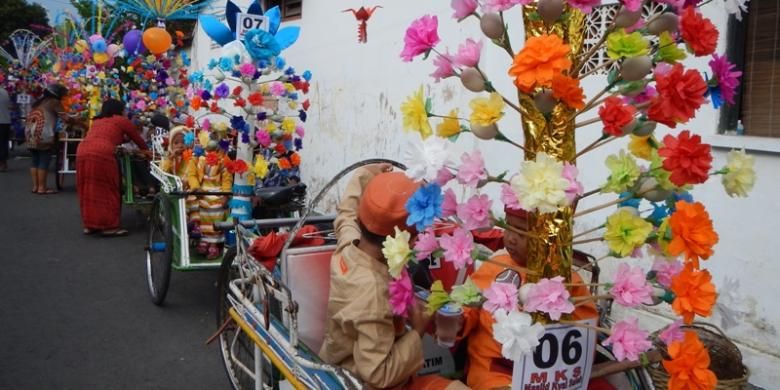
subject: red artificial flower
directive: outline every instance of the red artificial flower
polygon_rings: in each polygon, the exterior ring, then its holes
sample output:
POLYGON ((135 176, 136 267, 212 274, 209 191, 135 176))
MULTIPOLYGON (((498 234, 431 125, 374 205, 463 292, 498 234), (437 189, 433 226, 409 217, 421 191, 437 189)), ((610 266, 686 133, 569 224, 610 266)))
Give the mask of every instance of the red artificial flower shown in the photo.
POLYGON ((234 103, 233 103, 235 107, 240 107, 242 108, 246 106, 246 102, 243 98, 239 97, 236 99, 235 99, 234 103))
POLYGON ((293 167, 297 167, 299 166, 301 162, 301 158, 299 154, 293 152, 289 157, 290 162, 293 167))
POLYGON ((699 135, 691 135, 690 131, 686 130, 680 133, 678 138, 670 135, 665 136, 663 140, 664 146, 660 148, 658 152, 661 157, 664 157, 663 164, 663 169, 671 172, 670 181, 677 186, 683 186, 687 184, 698 184, 703 183, 709 178, 709 171, 712 166, 712 161, 711 148, 709 144, 703 144, 699 135))
POLYGON ((148 70, 144 73, 144 77, 148 80, 152 80, 150 79, 154 78, 154 73, 152 71, 148 70))
POLYGON ((302 104, 304 111, 308 111, 309 106, 310 108, 310 103, 309 99, 306 99, 302 104))
POLYGON ((247 99, 248 99, 249 103, 254 106, 261 106, 263 103, 263 98, 262 94, 258 92, 253 92, 255 93, 250 94, 247 99))
POLYGON ((230 165, 226 164, 227 169, 230 173, 234 174, 239 173, 237 174, 242 174, 248 170, 248 166, 247 165, 244 161, 239 159, 234 161, 227 159, 230 161, 230 165))
POLYGON ((604 126, 604 132, 616 137, 620 137, 624 135, 623 128, 633 122, 636 109, 634 106, 625 104, 621 98, 615 96, 611 96, 606 99, 604 104, 599 110, 599 115, 604 126))
POLYGON ((286 149, 282 143, 277 143, 275 147, 275 151, 280 155, 286 153, 287 150, 286 149))
POLYGON ((287 170, 292 168, 291 162, 286 158, 280 158, 278 161, 278 165, 280 169, 287 170))
POLYGON ((682 39, 686 42, 690 51, 697 56, 705 56, 713 54, 717 47, 718 31, 711 21, 697 12, 693 6, 688 6, 682 13, 680 20, 680 31, 682 39))
POLYGON ((237 96, 239 96, 243 90, 241 86, 237 86, 233 89, 232 94, 232 95, 237 96))
POLYGON ((194 127, 195 122, 193 117, 191 116, 187 116, 185 120, 185 126, 186 126, 190 128, 194 127))
POLYGON ((656 74, 656 88, 658 95, 654 97, 648 110, 649 119, 662 123, 674 129, 678 123, 686 123, 695 115, 695 111, 703 104, 707 90, 707 85, 698 71, 692 69, 686 70, 677 62, 667 74, 656 74))
POLYGON ((214 113, 220 113, 221 111, 220 107, 217 105, 216 101, 212 101, 209 107, 210 111, 214 113))
POLYGON ((202 104, 203 102, 201 97, 196 95, 196 96, 193 97, 191 101, 191 108, 196 111, 200 109, 202 106, 202 104))
POLYGON ((220 159, 219 155, 215 152, 211 151, 206 153, 205 160, 207 165, 212 166, 213 166, 219 163, 220 159))
POLYGON ((310 85, 308 81, 304 81, 303 80, 292 83, 296 90, 301 90, 304 94, 308 93, 310 85))
MULTIPOLYGON (((186 89, 189 85, 190 83, 187 79, 186 77, 184 77, 184 78, 180 80, 181 86, 181 87, 186 89)), ((184 76, 186 76, 187 75, 182 75, 184 76)))

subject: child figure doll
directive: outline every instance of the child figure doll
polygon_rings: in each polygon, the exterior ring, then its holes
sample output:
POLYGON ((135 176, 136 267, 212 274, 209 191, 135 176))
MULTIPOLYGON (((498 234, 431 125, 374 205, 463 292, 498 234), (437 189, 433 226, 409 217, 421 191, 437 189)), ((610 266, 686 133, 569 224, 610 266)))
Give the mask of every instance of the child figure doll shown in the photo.
MULTIPOLYGON (((165 172, 176 176, 180 178, 185 191, 189 190, 188 169, 189 164, 193 161, 191 149, 187 148, 185 140, 186 134, 190 132, 190 129, 184 126, 177 126, 168 133, 168 146, 166 154, 161 163, 161 169, 165 172)), ((188 231, 191 238, 200 238, 200 223, 198 198, 193 195, 188 195, 185 200, 187 215, 188 231)))
MULTIPOLYGON (((231 192, 233 175, 229 172, 225 163, 226 155, 219 147, 217 141, 212 139, 207 143, 205 156, 201 156, 196 160, 189 163, 188 178, 190 189, 205 192, 231 192)), ((224 234, 214 229, 213 223, 225 221, 227 214, 226 205, 229 197, 222 195, 202 195, 198 197, 200 222, 200 239, 196 247, 197 253, 205 255, 209 259, 216 259, 221 253, 221 248, 225 239, 224 234)))

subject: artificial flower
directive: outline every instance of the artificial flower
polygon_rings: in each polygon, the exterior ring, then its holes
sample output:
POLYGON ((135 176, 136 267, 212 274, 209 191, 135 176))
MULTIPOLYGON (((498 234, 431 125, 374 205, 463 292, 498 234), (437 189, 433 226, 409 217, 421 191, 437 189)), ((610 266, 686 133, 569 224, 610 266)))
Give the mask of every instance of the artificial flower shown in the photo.
MULTIPOLYGON (((562 174, 563 178, 567 180, 569 184, 565 190, 566 198, 569 203, 573 203, 575 199, 583 194, 584 190, 584 186, 577 180, 578 174, 578 170, 576 166, 567 162, 564 162, 564 166, 562 174)), ((502 194, 503 197, 503 191, 502 194)))
POLYGON ((444 167, 440 169, 434 182, 437 184, 442 187, 449 183, 451 180, 455 178, 455 175, 451 172, 449 168, 445 167, 444 167))
POLYGON ((429 315, 434 313, 440 308, 450 301, 449 295, 444 288, 441 280, 435 280, 431 286, 430 294, 428 296, 426 304, 426 311, 429 315))
POLYGON ((258 92, 254 92, 247 97, 247 100, 251 105, 256 106, 261 106, 263 103, 263 96, 262 94, 258 92))
POLYGON ((613 325, 610 336, 601 343, 605 346, 611 346, 612 351, 618 361, 628 360, 631 361, 638 361, 641 353, 650 349, 652 344, 648 337, 649 333, 639 328, 638 319, 634 317, 617 322, 613 325))
POLYGON ((522 162, 520 173, 513 177, 510 182, 512 188, 518 196, 520 202, 526 210, 537 210, 542 213, 549 213, 557 211, 559 207, 567 205, 566 191, 570 186, 569 180, 563 177, 563 164, 543 152, 536 154, 536 159, 522 162))
POLYGON ((452 235, 445 234, 439 238, 440 247, 444 250, 444 255, 445 261, 452 262, 454 267, 459 270, 473 263, 471 255, 474 245, 473 238, 470 232, 462 228, 457 228, 452 235))
POLYGON ((670 376, 667 387, 671 390, 715 390, 717 383, 717 377, 709 368, 711 362, 707 347, 701 342, 697 334, 692 331, 686 331, 684 337, 683 341, 674 342, 666 349, 670 359, 662 361, 663 366, 670 376))
POLYGON ((638 136, 630 133, 630 140, 628 145, 628 149, 631 154, 636 157, 646 160, 650 160, 653 153, 655 143, 651 135, 643 136, 638 136))
POLYGON ((700 202, 691 203, 684 201, 678 201, 675 205, 676 209, 669 218, 669 223, 672 235, 672 239, 667 248, 667 251, 674 256, 685 254, 687 260, 693 263, 698 269, 699 263, 699 259, 708 259, 713 253, 712 247, 717 243, 719 239, 718 235, 713 229, 712 221, 704 207, 700 202))
POLYGON ((509 312, 516 311, 518 302, 518 287, 511 283, 493 282, 483 293, 486 300, 483 305, 483 309, 491 313, 492 313, 500 309, 509 312))
POLYGON ((461 20, 467 17, 475 12, 478 5, 478 0, 451 0, 451 6, 454 11, 452 17, 460 21, 461 20))
MULTIPOLYGON (((256 67, 251 63, 242 63, 239 67, 239 71, 242 76, 247 77, 253 77, 256 71, 256 67)), ((239 95, 237 94, 233 93, 235 94, 233 95, 239 95)))
POLYGON ((501 186, 501 200, 505 207, 514 210, 518 210, 522 208, 520 203, 519 198, 515 192, 510 184, 504 183, 501 186))
POLYGON ((678 187, 670 181, 671 173, 663 168, 663 159, 659 155, 657 150, 652 150, 650 160, 651 163, 649 168, 648 175, 653 178, 657 181, 659 187, 666 190, 673 190, 678 187))
POLYGON ((289 157, 291 164, 293 167, 297 167, 300 166, 301 160, 300 154, 292 152, 289 157))
POLYGON ((277 164, 280 169, 284 170, 288 170, 292 168, 292 164, 289 159, 285 157, 286 158, 282 158, 278 159, 277 164))
POLYGON ((245 34, 243 42, 246 49, 254 61, 262 61, 279 55, 283 49, 273 35, 266 31, 259 29, 252 29, 245 34))
POLYGON ((442 218, 447 218, 456 215, 458 206, 457 199, 455 194, 453 190, 450 188, 445 191, 443 200, 442 205, 442 218))
POLYGON ((489 98, 479 97, 472 99, 469 105, 472 110, 470 117, 470 121, 472 125, 484 126, 488 126, 493 124, 503 117, 504 113, 502 111, 506 106, 500 94, 494 92, 490 94, 489 98))
MULTIPOLYGON (((715 53, 709 63, 709 65, 713 73, 714 80, 716 81, 718 90, 722 99, 731 104, 735 104, 734 98, 740 82, 739 79, 743 72, 735 70, 735 65, 729 62, 725 56, 720 56, 715 53)), ((714 107, 719 109, 719 104, 714 107)), ((712 102, 716 102, 714 98, 712 102)))
POLYGON ((399 277, 389 282, 389 300, 393 314, 405 318, 408 316, 408 310, 414 303, 414 294, 411 280, 407 271, 403 269, 399 277))
POLYGON ((689 6, 681 13, 679 27, 681 37, 686 43, 690 52, 698 56, 704 56, 712 54, 716 50, 719 32, 711 21, 700 14, 694 6, 689 6))
POLYGON ((641 173, 638 165, 635 159, 630 154, 626 154, 624 150, 620 150, 618 155, 612 155, 608 156, 605 163, 610 171, 610 175, 605 183, 602 187, 601 192, 607 192, 621 193, 630 189, 635 184, 641 173))
POLYGON ((461 132, 461 128, 459 120, 457 116, 458 114, 458 109, 454 109, 449 112, 447 117, 443 119, 441 123, 437 125, 436 133, 439 137, 448 138, 456 135, 461 132))
POLYGON ((387 261, 388 271, 393 278, 398 278, 410 258, 411 251, 409 244, 411 237, 410 233, 406 231, 402 231, 396 226, 394 228, 395 232, 395 236, 387 236, 383 243, 382 253, 387 261))
POLYGON ((695 315, 706 317, 710 316, 716 301, 717 295, 716 289, 714 285, 711 281, 712 277, 707 270, 698 270, 694 268, 694 264, 688 263, 681 272, 674 277, 671 284, 671 290, 676 295, 672 304, 672 308, 677 314, 682 316, 685 323, 690 324, 693 322, 695 315))
POLYGON ((270 85, 269 90, 271 94, 277 97, 283 96, 287 91, 287 90, 283 83, 279 82, 272 82, 270 85))
POLYGON ((267 175, 269 170, 269 164, 262 155, 257 155, 253 169, 256 178, 264 179, 267 175))
POLYGON ((661 331, 658 336, 661 341, 668 346, 675 342, 680 341, 684 341, 685 335, 681 328, 682 321, 678 320, 675 320, 661 331))
POLYGON ((401 111, 403 115, 403 122, 404 130, 409 131, 409 130, 419 132, 424 139, 428 137, 432 134, 432 129, 428 119, 428 114, 425 100, 423 96, 423 88, 421 85, 418 90, 401 105, 401 111))
POLYGON ((190 102, 190 107, 194 110, 198 110, 202 107, 203 103, 201 96, 197 95, 193 97, 192 98, 190 102))
POLYGON ((568 4, 572 7, 578 9, 584 13, 587 14, 591 13, 594 7, 601 5, 601 0, 567 0, 568 4))
POLYGON ((407 28, 404 39, 404 48, 400 55, 403 60, 407 62, 412 61, 414 57, 429 51, 440 41, 437 31, 438 25, 438 20, 437 16, 425 15, 416 20, 407 28))
POLYGON ((663 140, 663 145, 658 152, 659 156, 664 157, 663 164, 663 168, 671 173, 670 179, 672 183, 678 186, 683 186, 689 184, 698 184, 703 183, 708 179, 712 161, 711 148, 709 144, 702 143, 700 135, 691 135, 690 131, 686 130, 680 133, 678 137, 670 135, 665 136, 663 140))
POLYGON ((450 77, 456 74, 455 73, 453 66, 455 60, 453 56, 448 52, 442 53, 444 54, 439 54, 434 58, 433 63, 436 68, 430 76, 434 78, 436 82, 439 82, 441 79, 450 77))
POLYGON ((571 108, 580 109, 584 108, 585 104, 585 97, 579 79, 573 78, 559 74, 554 74, 552 81, 552 95, 571 108))
POLYGON ((484 0, 482 4, 482 8, 483 12, 487 13, 491 13, 502 12, 507 10, 519 4, 527 5, 533 0, 484 0))
POLYGON ((624 129, 634 121, 634 117, 637 111, 635 107, 624 103, 623 100, 615 96, 610 96, 605 101, 598 113, 604 127, 603 129, 604 133, 617 137, 625 135, 624 129))
POLYGON ((448 148, 450 144, 447 140, 439 137, 429 137, 417 143, 412 143, 405 149, 405 162, 407 166, 406 175, 415 181, 419 181, 423 180, 431 182, 436 179, 439 172, 449 160, 449 152, 448 148))
POLYGON ((614 60, 619 60, 623 58, 631 58, 646 55, 650 52, 649 43, 640 32, 626 33, 625 29, 617 29, 608 35, 606 44, 607 50, 607 55, 614 60))
POLYGON ((450 295, 450 299, 455 303, 462 306, 477 304, 482 300, 482 296, 478 287, 473 282, 470 277, 467 277, 464 283, 454 286, 450 295))
POLYGON ((296 123, 294 119, 290 117, 285 117, 282 121, 280 125, 280 127, 285 134, 290 135, 294 133, 296 128, 296 123))
POLYGON ((408 200, 405 207, 409 214, 406 223, 410 226, 415 226, 418 231, 423 231, 429 226, 433 224, 435 218, 441 216, 441 207, 443 199, 440 185, 432 183, 419 187, 408 200))
POLYGON ((230 161, 230 163, 225 165, 229 173, 241 175, 248 170, 248 166, 247 166, 246 162, 240 159, 233 161, 227 158, 226 157, 225 161, 230 161))
POLYGON ((631 267, 625 263, 621 263, 618 268, 613 285, 609 292, 615 299, 618 304, 628 307, 635 307, 641 304, 652 304, 653 287, 647 282, 645 274, 641 267, 631 267))
POLYGON ((607 218, 606 227, 604 238, 611 252, 615 253, 618 257, 624 257, 629 255, 636 249, 644 244, 650 234, 653 230, 653 225, 640 217, 624 209, 621 209, 616 212, 607 218))
POLYGON ((267 131, 262 130, 258 130, 255 134, 257 141, 258 144, 263 147, 266 148, 270 145, 272 141, 270 135, 267 131))
POLYGON ((480 195, 474 195, 466 202, 457 206, 457 215, 460 220, 463 221, 463 227, 467 230, 471 230, 485 228, 490 226, 490 209, 492 205, 492 201, 487 195, 484 194, 480 195))
POLYGON ((663 62, 670 64, 674 64, 679 61, 684 60, 687 56, 684 50, 680 49, 677 45, 675 38, 667 31, 663 31, 659 37, 658 50, 656 54, 656 61, 663 62))
POLYGON ((536 37, 532 37, 527 40, 522 50, 516 55, 508 73, 515 78, 514 84, 524 93, 529 93, 537 86, 552 87, 553 76, 571 68, 572 62, 568 57, 570 53, 570 49, 557 34, 543 34, 536 37))
POLYGON ((433 252, 440 248, 434 232, 430 229, 429 229, 417 235, 414 246, 414 250, 415 256, 418 260, 423 260, 431 256, 433 252))
POLYGON ((487 174, 482 156, 479 150, 475 150, 472 154, 464 153, 461 157, 461 165, 458 170, 456 177, 459 183, 471 187, 476 187, 481 180, 487 179, 487 174))
POLYGON ((215 88, 214 93, 214 97, 218 99, 220 99, 224 98, 228 96, 230 92, 230 89, 227 84, 223 83, 221 83, 215 88))
POLYGON ((754 157, 746 154, 744 150, 732 150, 727 155, 727 164, 722 179, 722 183, 728 195, 732 197, 746 197, 748 192, 754 187, 756 176, 754 169, 754 157))
POLYGON ((643 0, 621 0, 621 2, 625 8, 629 11, 634 12, 638 11, 642 5, 643 0))
POLYGON ((559 320, 562 314, 567 313, 572 313, 575 309, 573 304, 569 300, 570 294, 563 283, 565 278, 558 276, 551 279, 544 278, 538 281, 533 287, 529 293, 527 298, 524 302, 524 310, 528 312, 540 311, 548 314, 550 318, 555 321, 559 320))
POLYGON ((658 284, 666 288, 670 288, 672 280, 683 268, 683 263, 676 259, 670 259, 659 257, 655 259, 651 268, 655 275, 655 279, 658 284))
POLYGON ((498 343, 502 345, 502 356, 513 361, 521 361, 524 356, 533 352, 539 344, 539 339, 545 332, 544 326, 538 323, 533 323, 532 317, 527 313, 516 311, 507 312, 500 309, 493 313, 493 315, 496 321, 493 325, 492 329, 494 338, 498 343))
POLYGON ((467 39, 463 44, 459 45, 458 50, 454 58, 456 64, 467 67, 475 67, 479 63, 480 55, 483 45, 481 41, 478 42, 472 39, 467 39))

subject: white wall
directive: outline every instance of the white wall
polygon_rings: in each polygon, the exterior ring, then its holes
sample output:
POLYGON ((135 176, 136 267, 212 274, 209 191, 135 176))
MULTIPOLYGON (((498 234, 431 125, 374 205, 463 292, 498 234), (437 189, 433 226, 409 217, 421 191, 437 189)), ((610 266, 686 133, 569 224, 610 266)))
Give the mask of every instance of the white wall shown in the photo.
MULTIPOLYGON (((428 76, 433 70, 432 62, 417 59, 412 63, 403 63, 399 56, 403 46, 404 31, 412 20, 426 13, 438 15, 442 42, 438 47, 454 49, 468 37, 484 39, 474 18, 458 25, 452 18, 448 1, 377 0, 371 4, 360 0, 306 0, 302 19, 292 22, 303 27, 300 41, 282 54, 295 69, 310 69, 314 75, 309 96, 312 102, 304 145, 302 170, 305 182, 315 191, 347 165, 365 158, 385 157, 401 160, 404 146, 414 135, 403 133, 400 105, 418 86, 425 85, 426 93, 433 98, 435 112, 444 114, 459 106, 462 117, 468 115, 468 102, 474 95, 461 87, 459 81, 451 79, 436 83, 428 76), (357 44, 356 20, 342 9, 362 6, 382 5, 369 22, 367 44, 357 44)), ((694 197, 706 204, 720 236, 715 255, 703 264, 711 271, 717 286, 724 286, 725 278, 732 278, 740 287, 731 291, 720 290, 722 303, 745 312, 740 325, 727 330, 728 335, 737 340, 752 371, 751 382, 770 389, 780 382, 780 338, 777 334, 780 323, 780 302, 771 288, 780 274, 780 263, 770 253, 770 242, 780 231, 780 204, 773 199, 780 190, 780 182, 772 179, 771 172, 780 167, 777 155, 755 153, 759 180, 749 199, 730 199, 717 179, 693 191, 694 197)), ((514 88, 506 72, 511 62, 508 55, 485 40, 481 65, 500 92, 510 95, 514 88)), ((595 188, 605 181, 607 172, 603 164, 605 157, 626 145, 627 140, 619 140, 578 160, 586 190, 595 188)), ((523 154, 503 143, 479 141, 490 172, 516 171, 523 154)), ((726 145, 744 141, 735 137, 715 137, 719 113, 707 105, 701 109, 696 119, 676 130, 688 129, 726 145)), ((518 115, 509 108, 500 128, 511 138, 522 143, 522 133, 518 115)), ((514 47, 520 48, 523 35, 519 8, 515 8, 507 18, 514 47)), ((641 316, 648 329, 655 329, 668 319, 667 311, 656 312, 642 311, 641 316)), ((208 42, 199 30, 193 62, 202 66, 207 62, 208 42)), ((600 135, 600 128, 595 125, 577 130, 578 143, 585 146, 600 135)), ((705 13, 725 31, 727 16, 715 3, 705 7, 705 13)), ((576 224, 579 231, 603 223, 606 213, 591 215, 576 224)), ((586 92, 591 96, 606 83, 601 75, 585 81, 586 92)), ((477 145, 472 135, 464 135, 458 142, 458 149, 467 150, 477 145)), ((719 169, 725 162, 725 149, 716 149, 714 166, 719 169)), ((335 190, 320 208, 331 210, 339 194, 335 190)), ((687 61, 685 65, 707 70, 707 59, 687 61)), ((612 197, 590 197, 581 207, 598 204, 612 197)), ((583 247, 598 257, 607 252, 604 246, 583 247)), ((607 260, 604 267, 612 271, 617 261, 607 260)), ((722 36, 719 51, 725 51, 725 42, 722 36)), ((659 140, 669 130, 658 130, 659 140)), ((584 115, 585 119, 595 116, 595 112, 584 115)), ((712 320, 719 324, 717 314, 712 320)))

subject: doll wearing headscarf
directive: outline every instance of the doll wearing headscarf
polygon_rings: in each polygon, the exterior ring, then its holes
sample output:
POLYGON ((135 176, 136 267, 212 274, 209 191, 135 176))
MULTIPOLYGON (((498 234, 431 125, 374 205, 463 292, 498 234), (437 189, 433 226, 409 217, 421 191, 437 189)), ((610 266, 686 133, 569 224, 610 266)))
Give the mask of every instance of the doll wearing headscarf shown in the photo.
MULTIPOLYGON (((192 150, 187 147, 185 139, 190 129, 184 126, 176 126, 168 134, 168 146, 166 154, 161 163, 161 169, 165 172, 176 176, 180 178, 185 191, 190 188, 188 177, 189 166, 194 160, 192 157, 192 150)), ((191 237, 196 238, 200 238, 200 222, 198 198, 192 194, 186 197, 185 204, 187 209, 188 227, 191 237)))

